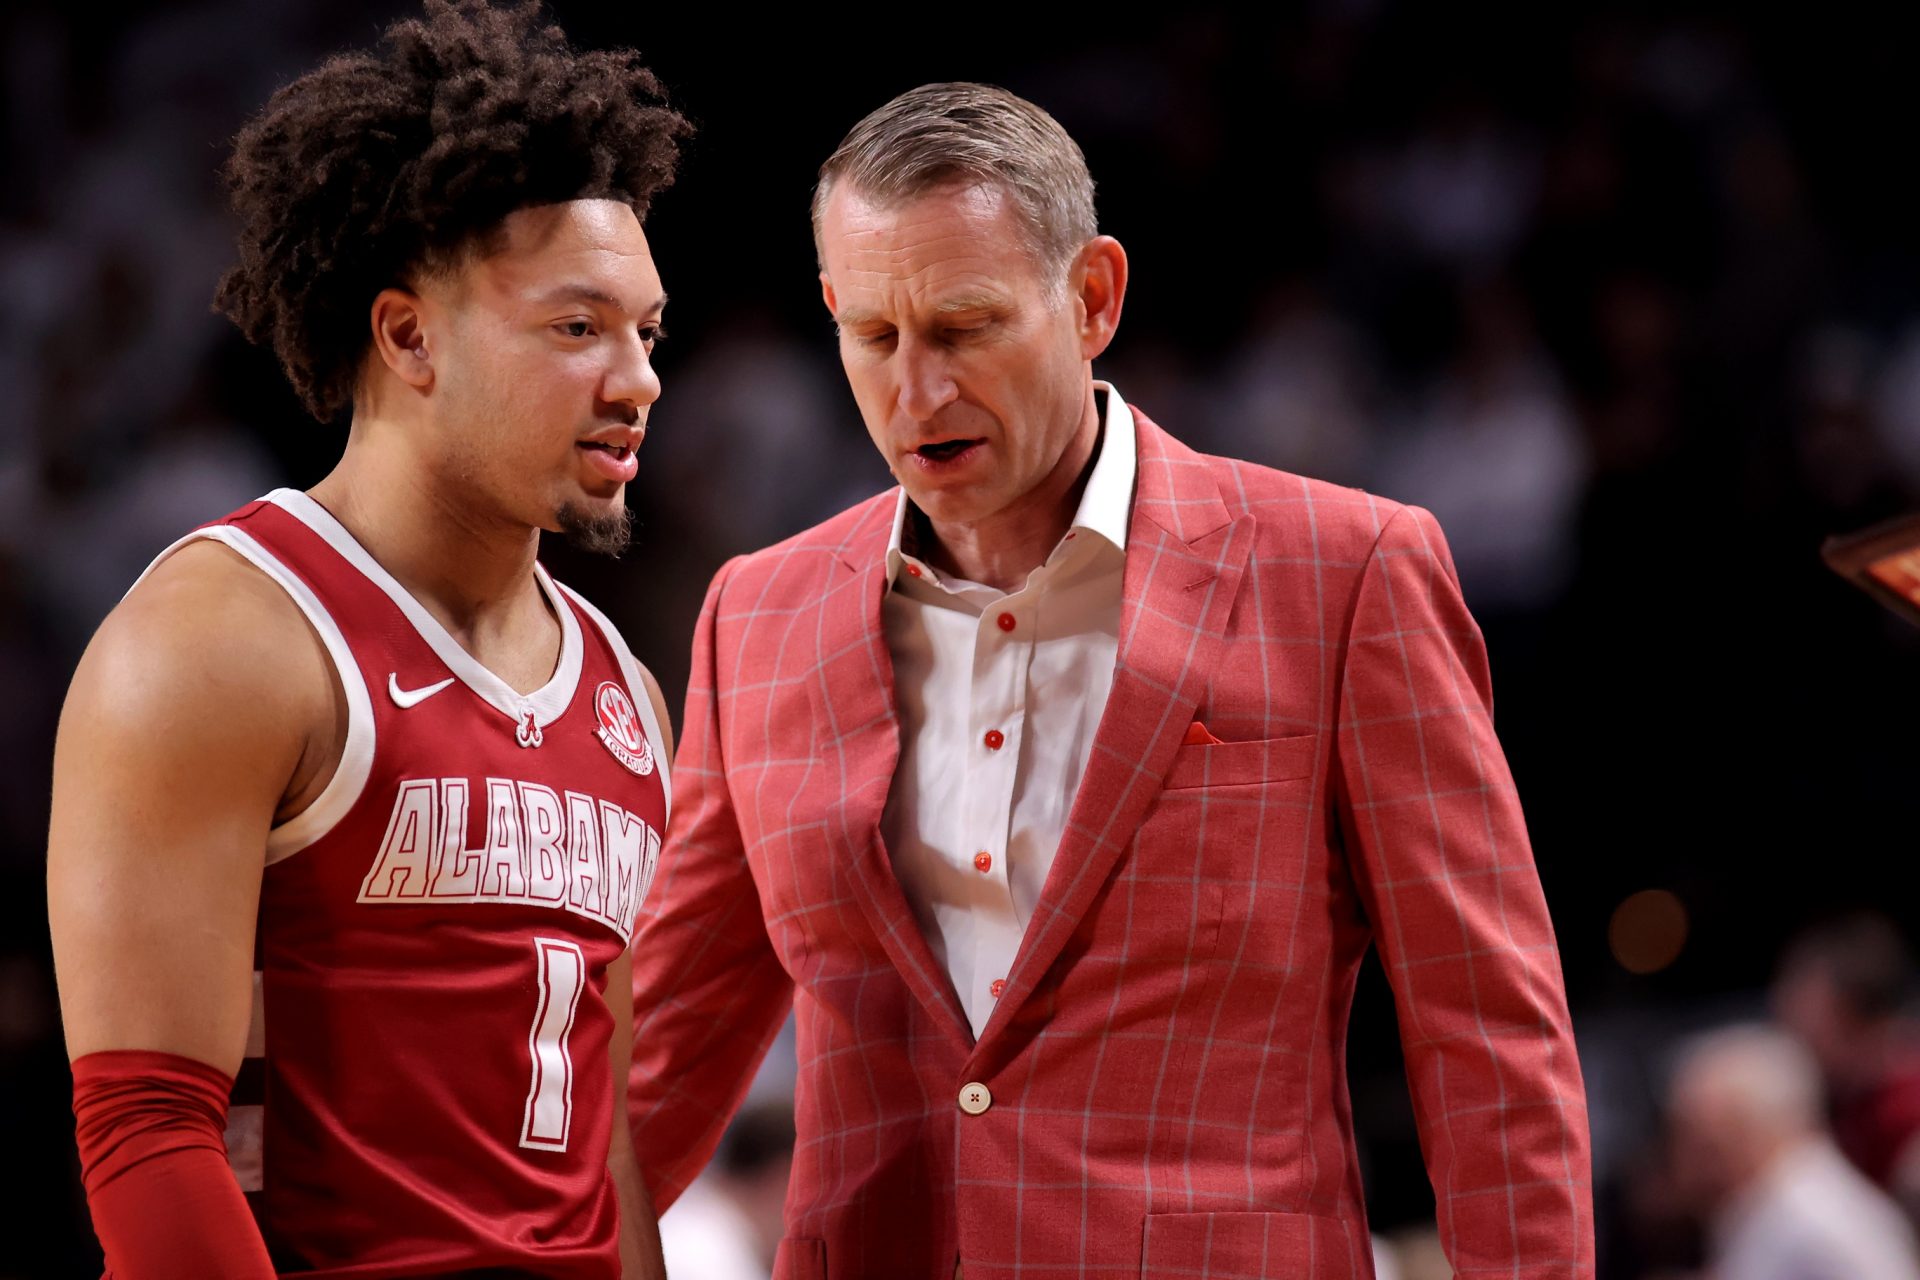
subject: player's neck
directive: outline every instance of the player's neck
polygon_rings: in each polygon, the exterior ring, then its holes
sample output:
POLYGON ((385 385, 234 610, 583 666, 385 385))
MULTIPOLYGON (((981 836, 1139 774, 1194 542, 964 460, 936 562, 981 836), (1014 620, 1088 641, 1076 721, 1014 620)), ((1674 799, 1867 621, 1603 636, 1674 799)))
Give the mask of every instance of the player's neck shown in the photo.
POLYGON ((371 556, 459 640, 486 630, 530 606, 544 610, 533 574, 539 531, 488 519, 419 467, 398 465, 351 445, 336 468, 309 492, 338 519, 371 556))

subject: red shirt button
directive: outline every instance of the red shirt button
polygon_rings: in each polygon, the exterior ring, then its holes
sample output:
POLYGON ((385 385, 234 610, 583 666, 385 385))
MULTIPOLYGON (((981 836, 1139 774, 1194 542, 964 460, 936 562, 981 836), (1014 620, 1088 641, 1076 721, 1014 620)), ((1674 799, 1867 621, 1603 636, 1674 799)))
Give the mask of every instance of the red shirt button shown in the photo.
POLYGON ((912 576, 917 578, 922 576, 922 569, 917 565, 909 562, 906 566, 907 572, 912 576))
POLYGON ((984 874, 990 872, 992 865, 992 856, 989 852, 981 851, 976 854, 973 860, 973 864, 978 872, 984 874))
POLYGON ((1003 612, 997 617, 997 624, 1003 632, 1012 632, 1017 624, 1015 617, 1011 613, 1003 612))
POLYGON ((990 995, 994 998, 999 998, 1005 989, 1006 983, 1004 979, 997 979, 992 982, 990 986, 990 995))
POLYGON ((987 731, 983 740, 986 747, 991 750, 999 750, 1003 745, 1005 740, 1002 732, 996 729, 987 731))

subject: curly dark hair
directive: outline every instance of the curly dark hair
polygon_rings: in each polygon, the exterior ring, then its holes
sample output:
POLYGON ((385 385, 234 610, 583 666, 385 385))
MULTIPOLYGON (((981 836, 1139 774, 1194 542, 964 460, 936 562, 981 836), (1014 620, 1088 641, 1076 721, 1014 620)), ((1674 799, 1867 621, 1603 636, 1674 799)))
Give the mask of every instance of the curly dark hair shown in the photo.
POLYGON ((327 422, 351 401, 360 361, 370 342, 369 306, 379 291, 454 264, 517 208, 587 198, 619 199, 643 217, 653 196, 671 184, 688 121, 666 105, 663 88, 633 50, 574 52, 557 26, 541 25, 537 1, 496 9, 481 0, 426 0, 424 19, 399 21, 385 32, 377 51, 338 55, 279 90, 239 134, 224 173, 240 223, 239 262, 220 282, 214 304, 253 342, 271 347, 310 413, 327 422))

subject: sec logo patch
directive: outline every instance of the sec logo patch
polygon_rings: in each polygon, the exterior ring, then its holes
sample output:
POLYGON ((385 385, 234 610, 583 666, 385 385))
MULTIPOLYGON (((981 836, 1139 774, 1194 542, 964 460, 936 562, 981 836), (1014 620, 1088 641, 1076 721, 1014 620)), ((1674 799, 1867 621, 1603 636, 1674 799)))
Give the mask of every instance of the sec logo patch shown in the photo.
POLYGON ((637 775, 647 776, 655 770, 654 756, 628 694, 618 683, 608 681, 600 684, 595 694, 595 706, 599 724, 597 736, 619 762, 637 775))

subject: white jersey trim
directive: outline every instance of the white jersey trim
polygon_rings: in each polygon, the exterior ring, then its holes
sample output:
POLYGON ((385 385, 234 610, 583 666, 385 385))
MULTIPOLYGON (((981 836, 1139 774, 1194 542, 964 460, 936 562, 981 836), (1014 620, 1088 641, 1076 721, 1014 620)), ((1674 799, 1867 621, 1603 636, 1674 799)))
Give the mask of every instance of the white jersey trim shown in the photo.
POLYGON ((617 655, 638 713, 659 764, 657 771, 661 781, 664 801, 663 822, 670 817, 672 801, 671 761, 667 755, 665 740, 641 666, 617 629, 605 615, 575 590, 562 582, 555 584, 595 623, 617 655))
POLYGON ((265 864, 271 866, 314 844, 336 826, 360 797, 372 768, 375 738, 372 705, 363 675, 342 632, 308 585, 250 536, 234 526, 218 525, 191 532, 163 549, 128 591, 138 587, 154 569, 185 545, 202 539, 220 542, 245 558, 284 589, 322 640, 346 697, 349 722, 340 760, 321 794, 302 812, 268 831, 265 864))
POLYGON ((417 632, 453 674, 482 699, 511 720, 521 721, 524 709, 533 711, 536 726, 544 728, 564 714, 576 693, 582 666, 582 643, 578 623, 542 566, 535 564, 536 582, 563 626, 560 659, 548 684, 524 696, 472 657, 418 601, 391 576, 333 515, 303 491, 284 488, 275 490, 265 498, 309 527, 395 603, 417 632))

